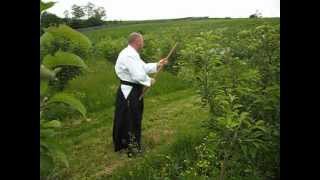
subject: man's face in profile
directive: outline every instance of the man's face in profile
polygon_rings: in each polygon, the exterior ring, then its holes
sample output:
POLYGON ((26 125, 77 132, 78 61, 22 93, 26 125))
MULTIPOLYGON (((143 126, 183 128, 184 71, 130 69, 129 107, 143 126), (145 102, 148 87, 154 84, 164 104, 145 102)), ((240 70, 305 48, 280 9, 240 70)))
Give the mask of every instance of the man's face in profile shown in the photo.
POLYGON ((138 39, 139 50, 141 50, 144 46, 144 40, 142 36, 138 39))

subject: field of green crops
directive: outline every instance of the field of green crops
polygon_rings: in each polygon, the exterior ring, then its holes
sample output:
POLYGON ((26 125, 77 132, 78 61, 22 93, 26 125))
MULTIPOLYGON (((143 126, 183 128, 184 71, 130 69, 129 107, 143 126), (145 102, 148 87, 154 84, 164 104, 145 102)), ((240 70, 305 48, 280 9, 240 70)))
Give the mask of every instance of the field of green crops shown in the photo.
POLYGON ((87 29, 80 32, 90 40, 91 45, 83 59, 89 69, 68 81, 62 89, 56 90, 66 94, 70 94, 79 99, 86 109, 86 117, 62 105, 56 105, 44 113, 46 119, 56 119, 62 122, 61 127, 56 129, 56 134, 53 138, 63 150, 69 166, 55 158, 56 164, 46 179, 80 180, 89 179, 133 179, 137 180, 150 179, 260 179, 276 179, 279 175, 279 132, 280 114, 279 103, 280 91, 279 87, 280 59, 279 52, 280 18, 260 19, 218 19, 170 21, 123 25, 91 30, 87 29), (113 152, 112 134, 115 94, 119 84, 114 71, 114 63, 119 52, 127 45, 126 40, 129 34, 134 31, 142 33, 145 39, 145 46, 140 56, 148 62, 154 62, 166 56, 173 44, 178 41, 178 47, 165 71, 160 74, 154 87, 152 87, 145 97, 145 108, 142 126, 142 144, 145 151, 141 156, 130 158, 123 154, 113 152))

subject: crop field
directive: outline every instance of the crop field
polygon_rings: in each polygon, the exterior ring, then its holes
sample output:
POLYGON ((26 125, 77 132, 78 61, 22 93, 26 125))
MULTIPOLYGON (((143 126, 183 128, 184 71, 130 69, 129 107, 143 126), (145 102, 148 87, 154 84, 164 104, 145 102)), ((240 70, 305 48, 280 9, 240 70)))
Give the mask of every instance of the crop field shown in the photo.
POLYGON ((264 18, 244 19, 216 19, 164 21, 122 25, 111 27, 106 26, 78 31, 63 25, 47 29, 40 39, 41 63, 52 71, 60 67, 56 74, 58 80, 41 81, 41 96, 44 108, 41 113, 42 125, 41 170, 43 179, 79 180, 92 179, 129 179, 133 180, 154 179, 164 180, 189 179, 261 180, 279 178, 280 96, 280 18, 264 18), (127 37, 132 32, 140 32, 144 37, 145 44, 140 56, 147 62, 156 62, 167 55, 174 43, 178 43, 177 48, 164 71, 159 76, 156 83, 144 97, 145 105, 142 124, 142 143, 144 154, 129 159, 125 153, 117 153, 113 151, 112 136, 115 96, 119 83, 114 70, 114 64, 120 51, 127 46, 127 37), (68 62, 61 61, 68 58, 68 62))

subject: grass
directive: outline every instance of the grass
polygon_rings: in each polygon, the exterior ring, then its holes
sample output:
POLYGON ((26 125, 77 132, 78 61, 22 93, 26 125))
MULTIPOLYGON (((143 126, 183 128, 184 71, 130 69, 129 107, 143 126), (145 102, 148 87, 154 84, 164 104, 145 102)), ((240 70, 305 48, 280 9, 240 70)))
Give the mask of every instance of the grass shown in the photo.
MULTIPOLYGON (((67 151, 70 162, 70 169, 62 169, 59 174, 65 179, 93 179, 110 174, 114 170, 126 164, 131 160, 122 155, 113 152, 112 139, 113 106, 104 111, 91 117, 92 121, 83 123, 76 125, 69 124, 60 134, 57 138, 67 151)), ((166 147, 178 137, 184 134, 197 134, 193 130, 199 130, 201 119, 206 117, 205 110, 193 105, 197 98, 191 90, 181 90, 176 92, 161 96, 157 96, 145 99, 145 110, 142 131, 142 142, 147 154, 157 154, 154 150, 161 146, 166 147)))
MULTIPOLYGON (((57 176, 63 179, 95 179, 106 174, 110 174, 116 169, 128 163, 130 160, 124 156, 113 152, 112 137, 112 131, 114 107, 114 97, 119 83, 113 70, 114 65, 107 61, 99 58, 94 58, 87 61, 89 71, 73 80, 67 85, 65 92, 75 94, 84 104, 88 110, 87 119, 75 117, 63 120, 63 128, 58 132, 57 141, 64 147, 70 163, 70 168, 59 166, 57 170, 57 176)), ((142 130, 143 147, 148 151, 156 149, 160 146, 167 146, 169 143, 168 139, 174 140, 176 134, 183 134, 188 130, 196 126, 199 117, 202 113, 194 106, 195 98, 197 98, 192 90, 186 84, 167 72, 162 72, 158 77, 157 85, 148 91, 145 97, 145 109, 142 130), (185 119, 190 120, 190 124, 185 124, 185 119), (187 113, 183 113, 185 109, 189 109, 187 113)))
POLYGON ((220 28, 228 28, 230 32, 236 32, 239 30, 254 27, 263 24, 267 23, 274 24, 279 24, 281 18, 263 18, 261 19, 234 19, 230 20, 226 19, 187 20, 181 21, 165 21, 160 23, 158 22, 150 22, 139 24, 135 24, 123 25, 114 27, 97 29, 91 31, 87 31, 83 32, 94 44, 99 41, 103 38, 108 36, 115 39, 122 37, 127 38, 128 34, 134 31, 138 31, 144 34, 153 33, 158 34, 165 31, 170 31, 175 30, 183 31, 184 34, 189 32, 196 33, 203 31, 214 30, 220 28))
MULTIPOLYGON (((115 94, 119 85, 119 81, 115 74, 114 69, 114 64, 101 58, 91 59, 87 62, 90 71, 86 73, 69 82, 68 86, 66 88, 65 92, 71 93, 75 95, 83 102, 86 107, 88 112, 97 112, 109 107, 113 106, 115 101, 115 94)), ((189 86, 185 82, 179 81, 172 75, 166 72, 161 72, 157 79, 157 85, 153 87, 146 95, 147 97, 161 94, 165 94, 179 90, 185 89, 189 86)))

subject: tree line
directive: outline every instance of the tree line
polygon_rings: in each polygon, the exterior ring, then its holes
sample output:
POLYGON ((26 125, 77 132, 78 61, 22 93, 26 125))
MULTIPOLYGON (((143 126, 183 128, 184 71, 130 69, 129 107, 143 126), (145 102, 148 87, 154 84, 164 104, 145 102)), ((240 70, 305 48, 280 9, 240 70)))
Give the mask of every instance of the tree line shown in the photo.
POLYGON ((47 12, 43 12, 40 19, 41 23, 41 34, 43 34, 44 30, 44 28, 47 28, 51 26, 56 26, 60 24, 65 24, 75 29, 95 26, 99 26, 105 24, 104 18, 106 17, 106 11, 104 7, 97 6, 90 2, 88 2, 85 6, 81 6, 74 4, 71 8, 71 13, 67 10, 64 11, 64 16, 65 17, 61 18, 56 15, 52 13, 47 12))

